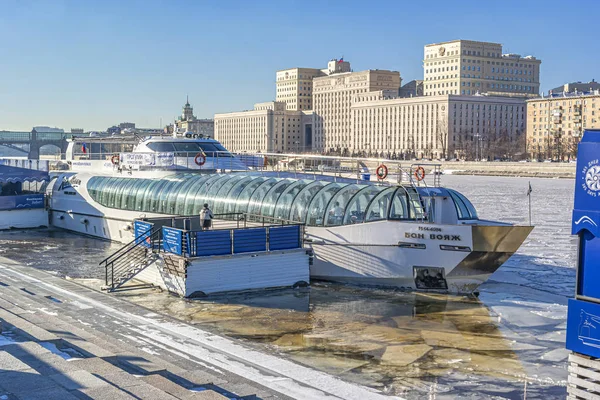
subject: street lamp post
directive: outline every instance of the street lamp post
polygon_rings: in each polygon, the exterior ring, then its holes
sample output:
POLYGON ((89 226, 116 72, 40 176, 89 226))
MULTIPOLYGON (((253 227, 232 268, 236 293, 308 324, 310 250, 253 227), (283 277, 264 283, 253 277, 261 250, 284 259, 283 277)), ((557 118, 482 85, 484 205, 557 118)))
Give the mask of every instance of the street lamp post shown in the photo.
POLYGON ((474 136, 476 139, 476 144, 475 142, 476 149, 475 160, 478 161, 479 161, 479 147, 480 135, 478 131, 474 136))

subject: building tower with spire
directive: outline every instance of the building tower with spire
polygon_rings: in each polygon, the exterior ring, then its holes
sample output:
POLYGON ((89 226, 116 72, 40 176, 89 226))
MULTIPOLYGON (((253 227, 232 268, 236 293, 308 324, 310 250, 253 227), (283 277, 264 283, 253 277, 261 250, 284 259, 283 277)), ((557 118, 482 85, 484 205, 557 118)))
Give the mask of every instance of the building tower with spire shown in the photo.
POLYGON ((186 99, 186 103, 183 108, 182 115, 182 120, 187 121, 191 121, 195 119, 195 118, 193 114, 193 107, 190 105, 189 100, 189 96, 187 96, 186 99))
POLYGON ((211 119, 199 119, 194 116, 193 109, 189 102, 189 96, 187 96, 185 105, 183 106, 181 115, 175 122, 174 130, 175 128, 177 134, 182 134, 186 132, 194 133, 202 136, 203 137, 214 137, 214 121, 211 119))

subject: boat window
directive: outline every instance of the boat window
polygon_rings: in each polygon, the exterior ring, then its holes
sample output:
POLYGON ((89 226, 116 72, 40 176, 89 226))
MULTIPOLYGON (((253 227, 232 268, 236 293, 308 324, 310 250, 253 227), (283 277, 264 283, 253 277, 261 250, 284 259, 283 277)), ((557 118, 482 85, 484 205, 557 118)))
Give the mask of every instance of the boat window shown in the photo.
POLYGON ((193 215, 199 213, 200 210, 203 204, 203 201, 209 188, 211 187, 213 183, 222 177, 221 175, 210 175, 208 179, 206 180, 190 183, 191 186, 193 186, 193 190, 190 190, 184 200, 183 208, 184 210, 184 215, 193 215))
POLYGON ((199 145, 208 157, 209 156, 215 156, 214 153, 218 151, 218 157, 233 157, 233 156, 228 150, 218 143, 200 142, 199 145))
POLYGON ((147 147, 152 150, 156 152, 174 152, 174 147, 172 142, 153 142, 147 144, 147 147))
MULTIPOLYGON (((254 175, 216 174, 201 176, 191 174, 177 177, 172 176, 161 179, 137 179, 121 177, 92 177, 87 185, 90 196, 104 206, 142 212, 187 215, 196 215, 204 203, 208 203, 214 213, 243 212, 292 220, 318 226, 331 226, 381 220, 387 216, 391 219, 407 220, 425 218, 420 195, 411 187, 386 188, 381 186, 320 181, 274 178, 254 175)), ((449 191, 459 210, 461 218, 476 218, 475 210, 468 200, 455 191, 449 191)))
POLYGON ((204 152, 205 156, 212 157, 218 156, 214 153, 219 152, 218 157, 233 157, 223 146, 218 143, 189 141, 185 142, 156 142, 148 144, 148 147, 155 151, 164 152, 173 152, 182 153, 181 156, 187 156, 191 157, 200 152, 204 152))
POLYGON ((93 177, 88 180, 87 187, 88 192, 93 199, 96 200, 97 194, 97 189, 100 182, 103 182, 97 178, 99 177, 93 177))
POLYGON ((186 185, 181 188, 178 193, 175 206, 176 207, 175 212, 179 215, 191 215, 186 212, 186 205, 189 204, 189 199, 193 197, 196 192, 200 189, 202 189, 206 181, 210 179, 213 175, 194 175, 190 174, 188 178, 187 174, 185 179, 186 185))
POLYGON ((309 184, 313 182, 309 180, 299 180, 288 186, 279 198, 275 208, 274 217, 280 219, 289 219, 289 212, 293 201, 297 194, 305 187, 309 184))
POLYGON ((325 218, 325 225, 330 226, 340 225, 343 223, 346 212, 346 207, 350 199, 359 191, 366 187, 363 185, 352 184, 346 186, 335 194, 328 203, 325 218))
POLYGON ((455 190, 447 189, 451 196, 456 208, 459 220, 479 219, 476 210, 470 201, 464 196, 455 190))
POLYGON ((293 221, 300 222, 305 222, 308 210, 308 206, 315 195, 317 193, 325 186, 329 183, 321 181, 316 181, 309 185, 308 185, 298 193, 298 195, 294 198, 291 210, 290 210, 288 219, 293 221))
POLYGON ((185 175, 177 178, 178 184, 173 186, 169 191, 166 198, 166 202, 167 212, 170 214, 177 214, 177 200, 179 193, 183 192, 189 187, 189 183, 188 183, 192 176, 185 175))
POLYGON ((108 178, 106 185, 105 185, 100 193, 99 199, 101 204, 108 207, 109 202, 109 198, 112 192, 115 183, 118 178, 108 178))
POLYGON ((128 179, 127 183, 123 188, 122 192, 120 196, 120 203, 117 204, 117 207, 127 210, 128 208, 128 203, 129 195, 138 182, 137 183, 137 179, 128 179))
POLYGON ((161 190, 156 193, 155 198, 156 202, 154 204, 154 209, 159 213, 169 214, 170 212, 167 201, 168 197, 172 190, 173 190, 180 184, 180 180, 168 180, 162 188, 161 190))
POLYGON ((137 193, 144 187, 149 183, 146 179, 135 179, 136 183, 132 187, 128 193, 126 197, 126 210, 138 210, 142 209, 137 207, 142 202, 138 200, 137 193))
POLYGON ((166 182, 163 180, 152 180, 137 192, 137 206, 140 211, 151 212, 155 212, 154 206, 156 205, 156 194, 162 187, 166 182))
POLYGON ((398 220, 404 220, 415 219, 415 214, 412 209, 411 204, 412 204, 409 195, 405 188, 399 187, 394 196, 390 205, 389 219, 398 220))
POLYGON ((202 208, 203 204, 208 203, 210 209, 214 211, 213 207, 217 196, 217 191, 225 184, 235 176, 222 174, 224 175, 216 175, 221 177, 214 181, 210 181, 210 185, 206 185, 206 188, 197 196, 196 203, 193 210, 193 214, 198 214, 202 208))
POLYGON ((198 153, 201 149, 197 142, 175 142, 177 143, 173 143, 176 152, 183 153, 194 153, 189 155, 189 156, 193 156, 198 153))
POLYGON ((384 190, 377 195, 371 202, 366 211, 366 217, 365 222, 369 222, 387 219, 389 206, 390 206, 392 195, 399 189, 395 187, 391 187, 384 190))
POLYGON ((330 183, 318 192, 313 198, 308 209, 308 215, 306 221, 307 225, 311 225, 318 226, 323 225, 327 205, 333 196, 344 187, 349 185, 340 183, 330 183))
POLYGON ((266 195, 271 188, 281 180, 280 178, 275 178, 264 183, 259 187, 255 191, 252 195, 248 203, 248 214, 256 215, 260 215, 260 213, 263 201, 266 195))
POLYGON ((236 207, 238 203, 242 193, 248 186, 252 184, 251 181, 257 177, 247 176, 245 178, 237 182, 229 192, 227 195, 227 202, 226 207, 224 210, 225 213, 236 213, 236 207))
POLYGON ((116 178, 118 179, 112 186, 109 196, 107 204, 108 207, 115 208, 120 205, 120 194, 122 191, 124 186, 128 183, 129 179, 125 178, 116 178))
POLYGON ((238 175, 240 176, 235 176, 222 185, 217 191, 212 204, 210 206, 214 214, 221 214, 225 213, 226 208, 228 200, 228 194, 234 185, 246 177, 242 175, 238 175))
POLYGON ((286 178, 285 180, 281 181, 276 185, 271 188, 271 189, 266 195, 262 203, 260 215, 272 217, 274 213, 276 204, 279 198, 286 188, 297 181, 286 178))
POLYGON ((385 190, 382 187, 369 185, 369 186, 364 187, 352 198, 347 206, 346 206, 343 224, 350 224, 361 223, 365 221, 367 207, 373 198, 383 190, 385 190))
POLYGON ((240 213, 247 212, 249 204, 250 199, 255 191, 265 182, 270 179, 275 179, 273 178, 260 177, 256 178, 247 185, 244 188, 238 197, 235 208, 235 212, 240 213))

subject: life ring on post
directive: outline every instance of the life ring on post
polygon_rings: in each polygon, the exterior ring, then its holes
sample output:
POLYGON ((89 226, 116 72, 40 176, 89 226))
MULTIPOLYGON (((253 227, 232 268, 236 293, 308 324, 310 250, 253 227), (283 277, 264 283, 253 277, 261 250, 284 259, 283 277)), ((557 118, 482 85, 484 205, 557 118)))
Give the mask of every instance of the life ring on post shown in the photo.
POLYGON ((202 153, 197 153, 194 159, 194 162, 199 166, 201 166, 205 164, 206 160, 206 156, 202 153))
POLYGON ((119 164, 119 156, 117 155, 113 155, 110 160, 113 165, 115 165, 119 164))
POLYGON ((421 166, 420 166, 415 170, 414 175, 417 181, 422 181, 425 177, 425 171, 423 167, 421 166))
POLYGON ((386 165, 382 164, 381 165, 377 167, 376 172, 377 178, 380 180, 384 180, 388 175, 388 169, 386 165))

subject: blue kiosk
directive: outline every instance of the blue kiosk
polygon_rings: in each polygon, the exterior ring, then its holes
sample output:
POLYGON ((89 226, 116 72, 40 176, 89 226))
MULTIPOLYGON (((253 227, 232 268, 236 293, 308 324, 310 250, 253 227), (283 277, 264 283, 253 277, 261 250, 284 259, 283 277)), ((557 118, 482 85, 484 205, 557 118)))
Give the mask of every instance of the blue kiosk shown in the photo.
POLYGON ((574 352, 570 357, 569 370, 577 369, 575 379, 569 378, 569 394, 573 396, 584 395, 586 399, 591 394, 600 396, 600 389, 597 393, 593 388, 598 387, 599 381, 594 373, 586 374, 588 370, 600 369, 600 130, 587 129, 579 145, 575 187, 575 194, 572 221, 572 234, 578 236, 579 242, 575 298, 569 300, 568 309, 566 348, 574 352))

